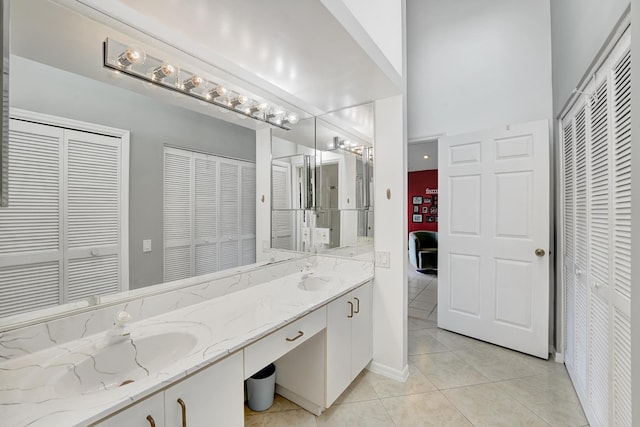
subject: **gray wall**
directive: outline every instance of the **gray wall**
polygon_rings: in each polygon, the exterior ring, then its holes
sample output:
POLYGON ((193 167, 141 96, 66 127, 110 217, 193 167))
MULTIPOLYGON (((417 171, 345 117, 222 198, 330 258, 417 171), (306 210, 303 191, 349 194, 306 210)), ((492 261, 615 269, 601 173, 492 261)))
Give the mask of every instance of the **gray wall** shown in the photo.
POLYGON ((12 107, 129 130, 130 134, 130 194, 129 204, 130 288, 133 289, 162 282, 163 272, 163 146, 167 144, 223 156, 255 161, 255 131, 232 124, 195 112, 164 104, 146 96, 18 57, 12 56, 10 79, 11 98, 10 103, 12 107), (149 253, 142 253, 142 239, 152 239, 153 250, 149 253))
POLYGON ((553 97, 554 115, 558 115, 574 89, 587 71, 619 20, 630 3, 629 0, 551 0, 552 63, 553 67, 553 97))

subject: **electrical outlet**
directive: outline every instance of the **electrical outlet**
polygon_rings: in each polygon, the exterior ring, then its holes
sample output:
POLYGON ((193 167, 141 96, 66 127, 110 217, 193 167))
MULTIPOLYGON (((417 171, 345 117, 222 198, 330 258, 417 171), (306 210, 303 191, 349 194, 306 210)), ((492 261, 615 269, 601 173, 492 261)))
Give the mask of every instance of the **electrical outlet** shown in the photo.
POLYGON ((375 266, 377 267, 386 268, 390 268, 390 252, 379 251, 375 251, 375 266))

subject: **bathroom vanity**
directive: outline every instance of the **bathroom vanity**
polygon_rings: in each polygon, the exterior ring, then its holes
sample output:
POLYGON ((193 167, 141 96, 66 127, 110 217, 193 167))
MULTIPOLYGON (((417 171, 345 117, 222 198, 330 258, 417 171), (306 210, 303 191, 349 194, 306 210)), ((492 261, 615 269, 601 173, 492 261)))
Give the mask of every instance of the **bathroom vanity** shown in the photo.
POLYGON ((370 262, 343 260, 325 261, 331 257, 316 256, 300 261, 289 261, 289 274, 145 319, 117 325, 95 334, 10 359, 0 364, 1 401, 11 404, 0 406, 0 418, 9 425, 74 425, 127 426, 203 425, 243 426, 244 380, 273 361, 277 365, 277 392, 317 415, 328 408, 372 358, 371 313, 373 266, 370 262))

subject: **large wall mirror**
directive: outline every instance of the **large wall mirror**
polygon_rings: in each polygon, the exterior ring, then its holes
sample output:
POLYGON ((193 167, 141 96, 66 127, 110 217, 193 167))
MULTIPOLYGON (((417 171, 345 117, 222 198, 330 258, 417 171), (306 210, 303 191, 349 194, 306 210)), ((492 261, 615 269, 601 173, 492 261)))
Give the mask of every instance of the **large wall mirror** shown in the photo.
MULTIPOLYGON (((148 289, 157 284, 255 263, 255 131, 269 125, 211 104, 103 68, 103 43, 107 37, 128 45, 139 45, 147 54, 190 67, 191 72, 220 72, 183 52, 178 51, 74 1, 16 0, 11 1, 9 93, 10 115, 8 154, 0 159, 8 164, 9 206, 0 208, 0 329, 11 327, 15 319, 34 319, 52 312, 49 308, 79 301, 95 304, 99 296, 129 290, 148 289)), ((310 116, 281 101, 269 100, 297 113, 302 120, 310 116)), ((249 88, 251 94, 266 97, 258 88, 249 88)))
POLYGON ((348 108, 306 120, 304 125, 291 132, 284 132, 274 129, 272 136, 272 203, 271 248, 316 253, 329 253, 341 256, 371 257, 373 249, 373 169, 374 165, 373 110, 372 103, 348 108))

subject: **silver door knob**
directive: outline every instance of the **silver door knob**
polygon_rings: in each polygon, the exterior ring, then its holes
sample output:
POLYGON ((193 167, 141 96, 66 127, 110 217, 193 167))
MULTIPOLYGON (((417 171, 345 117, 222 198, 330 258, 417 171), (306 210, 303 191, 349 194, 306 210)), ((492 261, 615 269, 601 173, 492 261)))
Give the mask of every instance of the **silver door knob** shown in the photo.
POLYGON ((543 249, 539 248, 538 247, 535 251, 535 255, 539 257, 541 257, 545 255, 545 251, 543 249))

